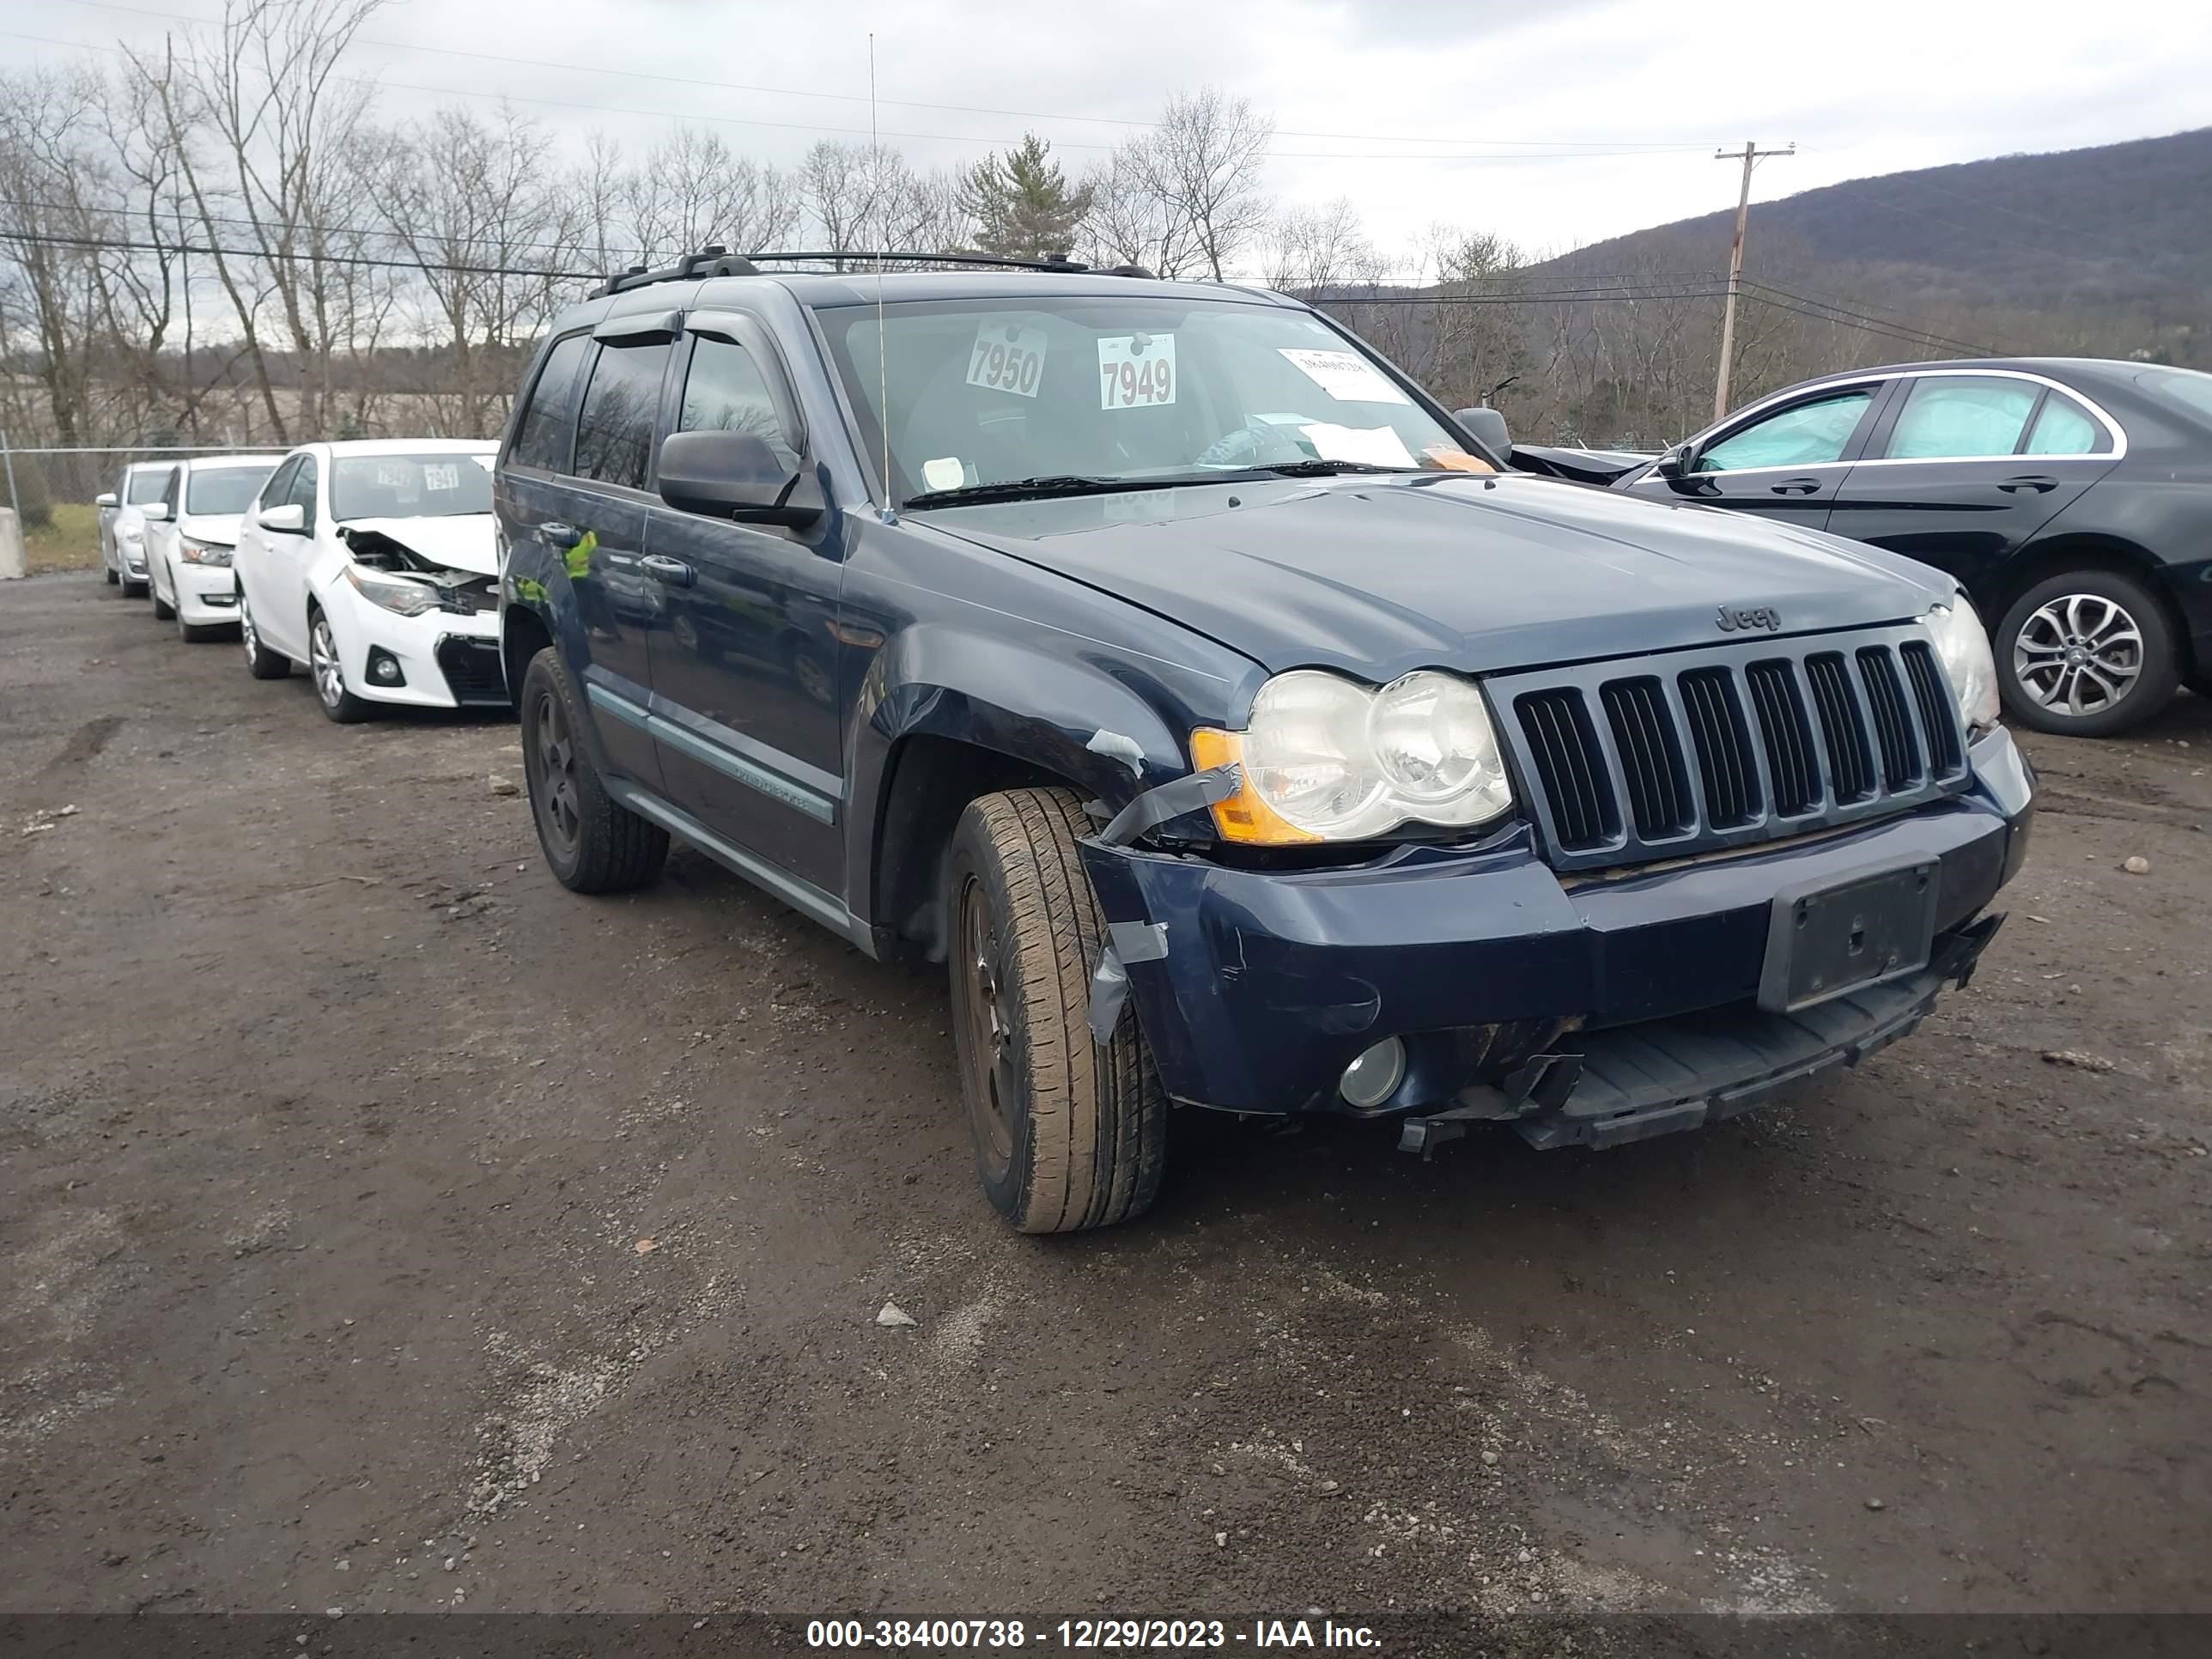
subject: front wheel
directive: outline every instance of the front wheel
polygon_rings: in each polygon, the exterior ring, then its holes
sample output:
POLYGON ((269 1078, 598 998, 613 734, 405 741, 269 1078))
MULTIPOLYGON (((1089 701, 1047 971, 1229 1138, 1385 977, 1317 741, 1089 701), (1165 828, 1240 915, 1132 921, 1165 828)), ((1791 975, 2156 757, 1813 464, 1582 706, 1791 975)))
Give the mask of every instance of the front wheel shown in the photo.
POLYGON ((120 586, 120 577, 113 565, 105 566, 105 574, 106 584, 111 586, 120 586))
POLYGON ((310 669, 319 705, 329 720, 340 724, 356 723, 371 717, 374 706, 352 694, 344 684, 342 662, 327 615, 319 608, 313 612, 310 620, 310 669))
POLYGON ((155 620, 164 622, 173 620, 176 613, 172 602, 164 599, 157 586, 151 582, 149 568, 149 579, 148 591, 150 595, 153 615, 155 620))
POLYGON ((555 878, 574 891, 594 894, 629 890, 654 881, 664 866, 670 843, 666 830, 613 799, 578 738, 585 707, 555 647, 538 651, 526 672, 519 702, 526 782, 542 851, 555 878))
POLYGON ((1078 794, 1060 789, 1028 789, 988 795, 969 805, 957 828, 946 867, 945 901, 956 1048, 981 1182, 992 1204, 1020 1231, 1069 1232, 1113 1224, 1139 1215, 1154 1201, 1165 1165, 1168 1103, 1133 1014, 1126 1013, 1109 1042, 1096 1044, 1088 1024, 1089 984, 1105 928, 1075 846, 1087 823, 1078 794))
POLYGON ((1995 632, 1992 645, 2003 702, 2011 716, 2039 732, 2103 738, 2130 729, 2164 708, 2179 685, 2179 665, 2171 624, 2159 599, 2135 578, 2113 570, 2090 569, 2051 576, 2030 588, 2009 607, 1995 632))

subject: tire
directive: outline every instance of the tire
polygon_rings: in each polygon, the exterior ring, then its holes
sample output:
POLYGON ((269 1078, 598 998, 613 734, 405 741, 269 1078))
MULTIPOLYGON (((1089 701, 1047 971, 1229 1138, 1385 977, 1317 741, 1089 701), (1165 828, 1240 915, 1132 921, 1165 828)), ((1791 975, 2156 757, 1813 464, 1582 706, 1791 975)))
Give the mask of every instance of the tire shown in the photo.
POLYGON ((289 677, 293 665, 290 659, 269 649, 252 621, 249 605, 241 583, 239 594, 240 635, 249 673, 255 678, 264 680, 282 679, 289 677))
POLYGON ((119 586, 121 579, 117 570, 112 566, 104 566, 106 584, 111 586, 119 586))
POLYGON ((374 706, 346 690, 343 676, 343 665, 326 614, 317 606, 309 611, 310 649, 309 669, 319 706, 328 719, 337 724, 356 724, 373 717, 374 706))
POLYGON ((670 847, 668 832, 612 799, 579 738, 585 707, 556 647, 547 647, 535 654, 526 672, 518 704, 526 787, 542 852, 555 878, 574 892, 605 895, 647 885, 659 876, 670 847))
POLYGON ((149 579, 147 590, 151 600, 153 616, 156 621, 166 622, 173 620, 176 614, 173 606, 160 594, 158 588, 152 586, 149 571, 149 579))
POLYGON ((118 577, 118 584, 122 598, 133 600, 147 598, 149 591, 149 583, 143 580, 134 580, 126 577, 118 577))
POLYGON ((981 1182, 991 1204, 1019 1231, 1060 1233, 1112 1224, 1142 1214, 1155 1200, 1165 1166, 1167 1101, 1135 1019, 1127 1014, 1105 1047, 1096 1045, 1087 1023, 1090 981, 1105 927, 1077 853, 1076 838, 1088 825, 1077 794, 1061 789, 1025 789, 985 796, 966 807, 947 857, 945 899, 956 1048, 981 1182))
POLYGON ((2165 708, 2180 684, 2179 664, 2172 624, 2161 601, 2142 581, 2119 572, 2094 568, 2052 575, 2028 589, 2006 611, 1991 640, 2003 705, 2010 716, 2035 731, 2083 737, 2106 737, 2130 729, 2165 708))

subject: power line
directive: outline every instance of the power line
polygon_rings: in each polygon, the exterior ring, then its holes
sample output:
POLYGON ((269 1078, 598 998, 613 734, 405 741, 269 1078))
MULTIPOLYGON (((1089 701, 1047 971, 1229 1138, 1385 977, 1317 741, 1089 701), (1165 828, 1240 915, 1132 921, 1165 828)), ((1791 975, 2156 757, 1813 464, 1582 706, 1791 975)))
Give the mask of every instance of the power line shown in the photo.
POLYGON ((307 261, 321 264, 490 276, 507 276, 550 280, 598 282, 605 280, 605 273, 486 265, 330 253, 314 250, 246 249, 179 243, 162 243, 120 239, 68 236, 9 230, 0 232, 0 241, 15 241, 40 245, 104 250, 185 253, 242 259, 307 261))
MULTIPOLYGON (((532 68, 605 75, 708 88, 866 104, 867 95, 717 81, 603 65, 543 60, 360 35, 359 44, 388 49, 471 58, 532 68)), ((1346 142, 1449 144, 1481 147, 1519 146, 1546 149, 1600 151, 1607 155, 1634 153, 1695 153, 1705 147, 1677 140, 1562 140, 1351 133, 1278 128, 1276 136, 1346 142)), ((1161 124, 1129 118, 1075 115, 994 106, 979 106, 886 98, 879 101, 929 111, 1155 129, 1161 124)), ((68 0, 68 3, 204 27, 213 26, 218 20, 116 3, 112 0, 68 0)))
MULTIPOLYGON (((1775 297, 1770 293, 1747 292, 1744 297, 1771 307, 1807 318, 1849 327, 1923 348, 1953 349, 1949 343, 1922 334, 1863 322, 1856 322, 1802 307, 1775 297)), ((1973 356, 1995 356, 1990 352, 1976 349, 1966 355, 1973 356)))
POLYGON ((1850 322, 1869 327, 1887 327, 1909 332, 1925 343, 1954 349, 1964 356, 1978 356, 1999 355, 1991 349, 1913 327, 1908 319, 1888 313, 1860 312, 1809 295, 1746 278, 1745 289, 1762 290, 1766 294, 1834 313, 1834 320, 1850 322))

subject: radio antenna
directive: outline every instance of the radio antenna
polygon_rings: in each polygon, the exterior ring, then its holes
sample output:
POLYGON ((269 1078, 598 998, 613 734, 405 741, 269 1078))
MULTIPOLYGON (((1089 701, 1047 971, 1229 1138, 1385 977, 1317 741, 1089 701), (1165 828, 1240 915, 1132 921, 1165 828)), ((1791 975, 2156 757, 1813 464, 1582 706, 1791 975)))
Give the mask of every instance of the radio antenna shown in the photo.
MULTIPOLYGON (((878 243, 875 254, 876 295, 878 328, 878 343, 879 380, 878 424, 882 458, 883 514, 887 520, 893 516, 888 395, 888 343, 885 331, 882 236, 871 238, 878 243)), ((875 38, 872 30, 868 34, 869 97, 871 127, 871 170, 875 171, 881 167, 880 145, 878 128, 875 38)))

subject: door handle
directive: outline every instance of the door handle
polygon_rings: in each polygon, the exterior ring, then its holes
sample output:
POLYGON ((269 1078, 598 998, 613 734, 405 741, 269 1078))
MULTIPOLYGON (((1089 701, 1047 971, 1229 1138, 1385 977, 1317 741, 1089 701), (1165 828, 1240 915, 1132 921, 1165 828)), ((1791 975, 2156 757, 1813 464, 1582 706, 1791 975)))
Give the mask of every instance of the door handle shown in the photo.
POLYGON ((2058 480, 2042 474, 2012 477, 2001 482, 1998 486, 2001 490, 2010 493, 2029 490, 2038 493, 2045 493, 2057 488, 2058 480))
POLYGON ((1817 492, 1821 487, 1821 481, 1816 478, 1805 478, 1802 477, 1780 482, 1770 486, 1771 492, 1779 495, 1809 495, 1817 492))
POLYGON ((562 550, 574 549, 582 539, 582 532, 571 525, 556 521, 540 525, 538 532, 540 539, 550 548, 562 550))
POLYGON ((694 580, 694 569, 686 562, 665 556, 649 555, 640 559, 639 564, 647 573, 657 580, 672 586, 689 586, 694 580))

